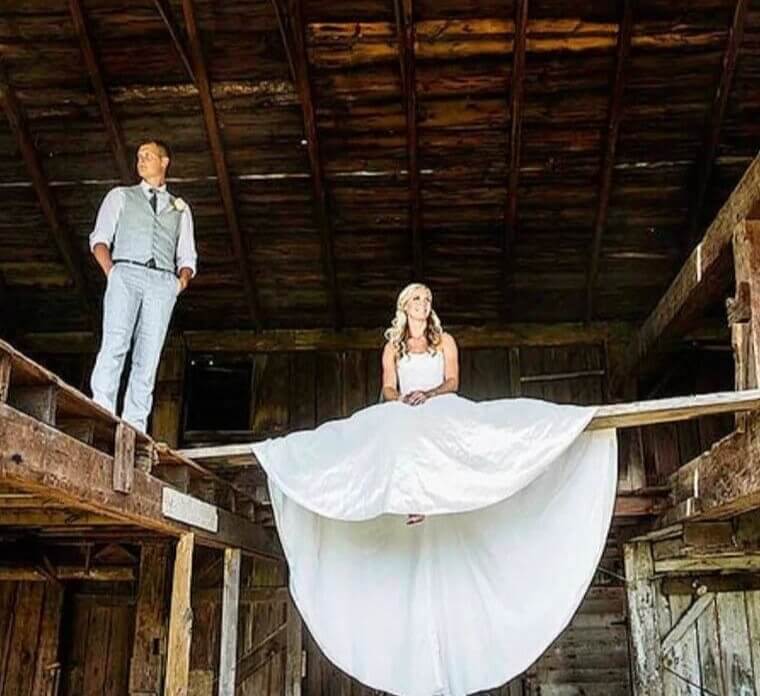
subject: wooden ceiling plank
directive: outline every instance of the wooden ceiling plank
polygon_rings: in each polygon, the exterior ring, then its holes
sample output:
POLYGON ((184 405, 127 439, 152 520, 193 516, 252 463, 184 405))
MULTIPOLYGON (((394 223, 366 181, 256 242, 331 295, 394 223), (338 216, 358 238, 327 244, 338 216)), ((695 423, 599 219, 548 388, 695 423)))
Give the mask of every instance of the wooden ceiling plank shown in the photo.
POLYGON ((43 169, 22 108, 15 91, 9 80, 5 66, 0 63, 0 100, 13 133, 49 229, 50 237, 72 279, 76 290, 93 328, 99 330, 99 311, 87 284, 81 255, 77 250, 71 232, 63 222, 56 202, 43 169))

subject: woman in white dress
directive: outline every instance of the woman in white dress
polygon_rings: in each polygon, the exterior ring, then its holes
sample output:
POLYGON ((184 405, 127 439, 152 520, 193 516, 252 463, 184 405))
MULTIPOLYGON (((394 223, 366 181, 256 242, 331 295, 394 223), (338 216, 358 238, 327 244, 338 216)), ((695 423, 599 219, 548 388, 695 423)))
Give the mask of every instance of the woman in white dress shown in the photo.
POLYGON ((615 431, 584 432, 596 407, 562 406, 534 399, 504 399, 475 403, 454 394, 459 383, 455 340, 442 331, 426 287, 413 285, 402 291, 383 355, 383 392, 387 401, 317 428, 251 445, 267 474, 275 518, 290 571, 290 592, 312 634, 327 657, 347 673, 374 688, 405 696, 460 695, 498 686, 525 671, 568 624, 588 588, 605 545, 616 493, 617 460, 615 431))
MULTIPOLYGON (((411 284, 399 293, 395 314, 391 327, 384 333, 387 340, 382 356, 383 376, 383 400, 388 401, 400 400, 409 405, 418 406, 435 396, 457 392, 459 384, 458 349, 453 338, 443 331, 439 318, 432 309, 432 292, 423 284, 411 284)), ((424 520, 424 515, 410 514, 407 519, 407 525, 415 524, 424 520)))

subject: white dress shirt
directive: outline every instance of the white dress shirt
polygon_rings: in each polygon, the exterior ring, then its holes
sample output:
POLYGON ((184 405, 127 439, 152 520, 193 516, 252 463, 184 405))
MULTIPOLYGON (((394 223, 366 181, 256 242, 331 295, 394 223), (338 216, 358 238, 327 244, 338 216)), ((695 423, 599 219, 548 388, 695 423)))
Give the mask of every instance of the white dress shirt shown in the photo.
MULTIPOLYGON (((116 231, 116 226, 124 206, 124 187, 114 187, 106 196, 101 204, 98 212, 94 229, 89 237, 89 244, 92 251, 97 244, 105 244, 110 250, 116 231)), ((179 235, 175 256, 177 273, 181 268, 190 268, 193 277, 196 273, 197 259, 194 237, 194 228, 192 215, 189 205, 185 204, 185 208, 181 211, 179 235)), ((165 184, 159 187, 153 187, 143 179, 140 186, 147 198, 151 197, 151 188, 157 188, 157 208, 159 212, 177 198, 168 193, 165 184)))

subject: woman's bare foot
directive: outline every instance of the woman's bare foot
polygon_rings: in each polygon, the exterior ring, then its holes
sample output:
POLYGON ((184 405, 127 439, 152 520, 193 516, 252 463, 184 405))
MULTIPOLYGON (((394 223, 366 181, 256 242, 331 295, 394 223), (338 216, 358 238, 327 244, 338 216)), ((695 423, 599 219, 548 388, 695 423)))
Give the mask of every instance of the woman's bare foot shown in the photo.
POLYGON ((421 514, 410 514, 407 516, 406 525, 410 526, 421 523, 425 520, 425 515, 421 514))

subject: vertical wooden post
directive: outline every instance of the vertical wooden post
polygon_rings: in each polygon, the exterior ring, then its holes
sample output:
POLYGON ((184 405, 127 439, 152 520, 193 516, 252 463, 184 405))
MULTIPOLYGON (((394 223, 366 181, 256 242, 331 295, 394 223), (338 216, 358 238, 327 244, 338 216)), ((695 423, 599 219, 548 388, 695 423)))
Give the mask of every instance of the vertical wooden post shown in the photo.
POLYGON ((510 388, 512 398, 521 396, 522 392, 521 375, 520 352, 519 347, 511 347, 509 351, 510 388))
POLYGON ((7 401, 10 384, 11 370, 11 358, 9 354, 5 353, 0 353, 0 403, 3 403, 7 401))
POLYGON ((651 543, 644 541, 627 543, 624 548, 625 569, 632 654, 633 688, 634 696, 661 696, 663 692, 663 679, 661 659, 660 633, 658 628, 657 609, 657 594, 659 590, 653 580, 654 566, 651 543))
POLYGON ((113 485, 114 490, 123 493, 129 493, 132 488, 134 478, 135 458, 135 443, 136 435, 135 430, 124 422, 119 422, 116 428, 114 448, 113 485))
POLYGON ((40 624, 38 645, 33 685, 30 693, 41 696, 56 696, 60 668, 58 662, 59 642, 64 593, 63 586, 57 582, 48 582, 45 586, 45 594, 40 624))
POLYGON ((219 696, 235 696, 235 687, 237 656, 237 644, 241 557, 241 551, 237 549, 227 548, 224 553, 224 568, 221 623, 221 646, 219 670, 219 696))
POLYGON ((190 651, 192 632, 191 586, 194 533, 185 533, 181 537, 177 545, 173 577, 169 626, 166 682, 164 696, 188 696, 190 651))
POLYGON ((161 692, 161 685, 163 681, 163 660, 166 654, 166 605, 165 601, 169 550, 167 544, 144 544, 141 551, 140 573, 137 599, 135 629, 129 676, 129 696, 158 696, 161 692))
POLYGON ((171 448, 178 448, 181 423, 186 354, 184 344, 181 336, 172 335, 168 340, 161 359, 155 391, 152 419, 151 434, 154 440, 167 443, 171 448))
POLYGON ((303 674, 303 626, 301 617, 291 597, 289 597, 287 604, 287 620, 286 635, 287 639, 285 673, 285 696, 301 696, 301 686, 303 674))

